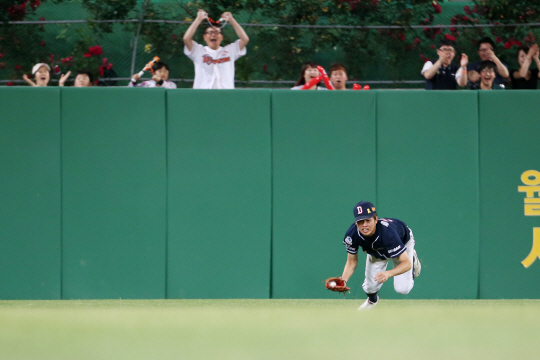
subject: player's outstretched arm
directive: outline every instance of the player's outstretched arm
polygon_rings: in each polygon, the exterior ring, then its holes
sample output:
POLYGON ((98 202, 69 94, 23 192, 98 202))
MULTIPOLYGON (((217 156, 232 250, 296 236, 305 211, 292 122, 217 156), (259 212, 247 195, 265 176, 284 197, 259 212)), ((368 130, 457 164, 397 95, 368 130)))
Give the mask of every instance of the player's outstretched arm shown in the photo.
POLYGON ((249 40, 249 38, 244 30, 236 20, 235 20, 230 12, 226 12, 221 15, 221 17, 229 22, 235 31, 240 40, 240 49, 242 50, 248 44, 249 40))
POLYGON ((187 30, 183 38, 184 43, 190 52, 193 48, 193 37, 198 27, 201 23, 202 21, 208 17, 207 13, 202 9, 199 9, 197 16, 190 26, 187 30))
POLYGON ((347 260, 343 271, 342 278, 346 281, 348 281, 355 271, 357 267, 358 263, 358 254, 352 254, 348 253, 347 258, 347 260))

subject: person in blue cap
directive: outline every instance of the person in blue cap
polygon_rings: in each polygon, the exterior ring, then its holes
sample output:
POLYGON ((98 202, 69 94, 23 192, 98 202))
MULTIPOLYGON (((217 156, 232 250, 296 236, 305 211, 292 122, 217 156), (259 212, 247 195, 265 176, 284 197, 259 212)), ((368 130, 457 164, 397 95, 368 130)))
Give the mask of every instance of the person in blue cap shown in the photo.
POLYGON ((389 278, 394 277, 394 290, 401 294, 408 294, 413 287, 415 278, 420 275, 421 267, 415 249, 415 241, 411 229, 402 221, 392 218, 378 218, 376 209, 372 203, 365 201, 360 201, 354 208, 355 221, 347 231, 343 242, 346 246, 347 260, 341 278, 347 282, 355 271, 358 264, 358 255, 359 249, 367 253, 365 273, 365 279, 362 286, 368 297, 358 310, 370 309, 376 306, 379 299, 378 292, 382 286, 389 278), (392 260, 394 269, 387 270, 387 265, 392 260))

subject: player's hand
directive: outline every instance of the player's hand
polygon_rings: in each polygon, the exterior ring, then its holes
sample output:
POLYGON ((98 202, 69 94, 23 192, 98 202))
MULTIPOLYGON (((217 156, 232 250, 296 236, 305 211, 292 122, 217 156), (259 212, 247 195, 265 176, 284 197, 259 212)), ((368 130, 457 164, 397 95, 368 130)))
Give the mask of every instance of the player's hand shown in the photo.
POLYGON ((229 21, 229 22, 234 20, 233 16, 232 16, 231 12, 224 12, 221 16, 221 18, 225 21, 229 21))
POLYGON ((69 77, 71 73, 71 71, 68 71, 68 72, 60 77, 59 82, 59 86, 64 86, 65 83, 69 77))
POLYGON ((132 79, 137 80, 138 80, 142 77, 137 73, 133 75, 132 74, 132 79))
POLYGON ((197 15, 197 20, 201 20, 201 21, 208 18, 208 16, 207 12, 202 9, 199 9, 197 15))
POLYGON ((387 281, 389 277, 386 271, 384 272, 377 273, 374 277, 374 281, 375 280, 381 284, 387 281))
POLYGON ((468 56, 464 53, 463 52, 461 58, 460 63, 461 67, 466 67, 468 63, 468 56))

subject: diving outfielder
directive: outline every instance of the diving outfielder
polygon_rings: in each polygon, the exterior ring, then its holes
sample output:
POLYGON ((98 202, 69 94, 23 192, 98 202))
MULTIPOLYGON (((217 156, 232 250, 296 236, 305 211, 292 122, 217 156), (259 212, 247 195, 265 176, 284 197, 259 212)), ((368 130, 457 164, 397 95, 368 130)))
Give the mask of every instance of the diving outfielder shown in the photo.
POLYGON ((376 306, 379 298, 378 292, 382 286, 389 278, 394 277, 394 285, 395 291, 401 294, 408 294, 414 286, 414 279, 420 275, 421 266, 415 250, 415 241, 411 229, 404 223, 398 219, 386 218, 378 218, 374 205, 366 201, 360 201, 354 208, 355 223, 351 225, 346 233, 344 241, 348 254, 342 277, 347 282, 353 274, 358 264, 358 253, 359 249, 367 253, 364 282, 362 286, 368 297, 364 303, 360 306, 358 310, 370 309, 376 306), (394 269, 387 270, 387 265, 392 260, 394 269))

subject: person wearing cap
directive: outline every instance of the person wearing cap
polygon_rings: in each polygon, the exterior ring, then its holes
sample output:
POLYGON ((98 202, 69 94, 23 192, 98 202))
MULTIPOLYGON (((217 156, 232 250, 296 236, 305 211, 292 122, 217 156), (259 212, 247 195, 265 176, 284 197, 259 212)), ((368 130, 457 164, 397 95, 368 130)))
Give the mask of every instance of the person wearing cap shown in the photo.
POLYGON ((408 294, 414 286, 415 278, 420 275, 421 266, 415 250, 415 241, 411 229, 403 222, 394 218, 378 218, 375 206, 367 201, 360 201, 353 209, 355 221, 347 231, 343 242, 346 246, 347 260, 341 278, 347 282, 355 271, 358 264, 358 253, 360 249, 367 254, 365 272, 365 279, 362 286, 367 296, 366 301, 360 306, 358 310, 370 309, 376 306, 379 300, 378 291, 389 278, 394 277, 394 290, 401 294, 408 294), (393 269, 387 270, 388 262, 393 262, 393 269))
POLYGON ((44 63, 39 63, 33 66, 32 73, 34 76, 36 82, 34 83, 25 73, 22 78, 31 86, 43 87, 47 85, 50 79, 50 73, 51 69, 49 65, 44 63))

